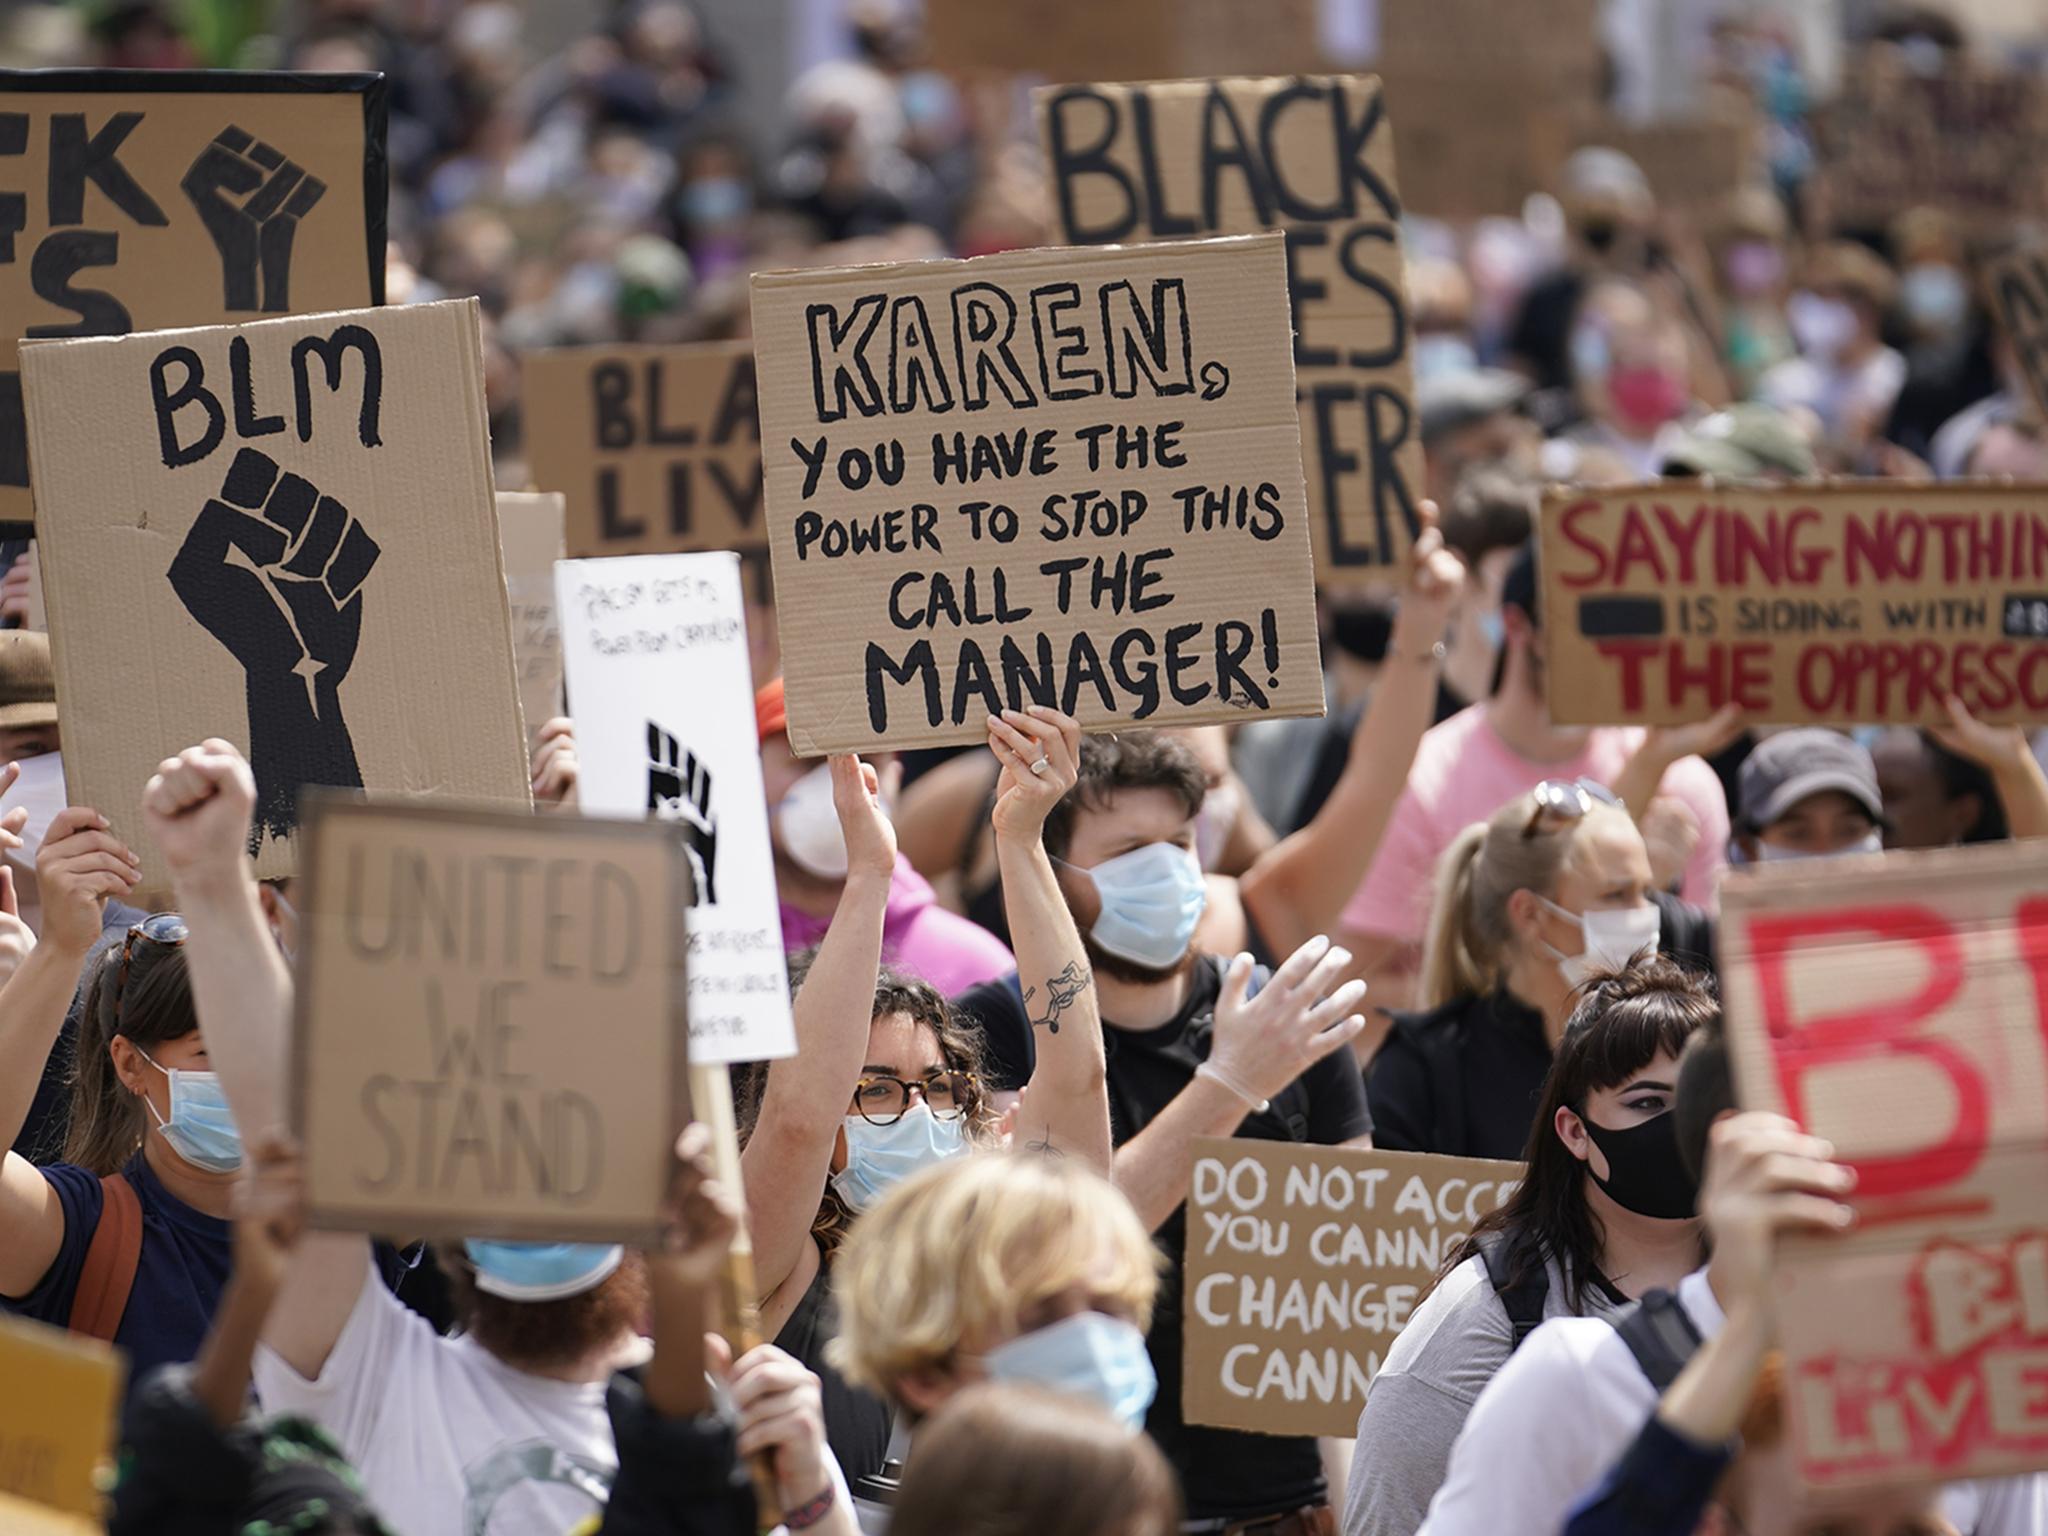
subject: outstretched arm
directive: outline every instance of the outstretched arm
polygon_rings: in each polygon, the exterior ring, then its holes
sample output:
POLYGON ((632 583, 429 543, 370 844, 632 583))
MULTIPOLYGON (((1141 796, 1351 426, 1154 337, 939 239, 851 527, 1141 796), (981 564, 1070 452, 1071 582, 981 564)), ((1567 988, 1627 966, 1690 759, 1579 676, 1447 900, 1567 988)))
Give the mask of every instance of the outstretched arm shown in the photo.
MULTIPOLYGON (((293 989, 290 975, 265 921, 245 848, 256 791, 249 767, 232 744, 215 737, 162 763, 143 795, 144 824, 164 855, 189 933, 185 952, 193 997, 210 1057, 239 1126, 268 1127, 286 1124, 284 1080, 293 989)), ((272 1311, 265 1339, 295 1372, 309 1380, 318 1377, 354 1306, 369 1271, 362 1238, 318 1234, 301 1241, 272 1311)))
POLYGON ((1365 715, 1352 736, 1345 769, 1315 818, 1263 854, 1240 879, 1241 897, 1271 953, 1291 952, 1314 936, 1335 929, 1343 909, 1366 876, 1405 784, 1419 743, 1433 718, 1440 670, 1436 655, 1463 580, 1463 566, 1445 549, 1434 525, 1434 505, 1425 504, 1425 525, 1416 541, 1384 665, 1365 715))
POLYGON ((1104 1047, 1095 988, 1081 937, 1060 890, 1041 836, 1046 815, 1077 782, 1081 732, 1075 719, 1039 705, 989 719, 989 742, 1002 768, 992 815, 1005 902, 1026 1010, 1035 1039, 1036 1065, 1021 1106, 1017 1131, 1027 1144, 1081 1157, 1107 1174, 1112 1161, 1104 1047))
POLYGON ((1950 724, 1933 728, 1932 734, 1947 750, 1978 763, 1990 772, 2013 839, 2018 840, 2048 837, 2048 779, 2019 727, 1993 727, 1977 721, 1953 694, 1945 700, 1950 724))
POLYGON ((830 758, 835 803, 848 851, 849 871, 837 909, 793 1005, 799 1052, 772 1065, 757 1122, 741 1158, 758 1287, 766 1301, 795 1273, 822 1197, 837 1133, 848 1110, 865 1057, 881 953, 884 914, 896 857, 895 833, 879 802, 877 774, 853 755, 830 758))

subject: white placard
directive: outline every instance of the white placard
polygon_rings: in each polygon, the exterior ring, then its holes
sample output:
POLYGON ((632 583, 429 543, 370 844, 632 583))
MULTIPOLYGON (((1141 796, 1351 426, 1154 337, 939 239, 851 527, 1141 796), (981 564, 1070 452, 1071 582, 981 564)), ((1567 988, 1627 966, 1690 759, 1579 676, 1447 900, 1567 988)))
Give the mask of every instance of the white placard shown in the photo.
POLYGON ((729 551, 562 561, 554 567, 567 686, 578 750, 580 807, 587 815, 657 815, 684 827, 698 896, 689 916, 689 1007, 693 1064, 767 1060, 796 1052, 757 738, 739 559, 729 551))

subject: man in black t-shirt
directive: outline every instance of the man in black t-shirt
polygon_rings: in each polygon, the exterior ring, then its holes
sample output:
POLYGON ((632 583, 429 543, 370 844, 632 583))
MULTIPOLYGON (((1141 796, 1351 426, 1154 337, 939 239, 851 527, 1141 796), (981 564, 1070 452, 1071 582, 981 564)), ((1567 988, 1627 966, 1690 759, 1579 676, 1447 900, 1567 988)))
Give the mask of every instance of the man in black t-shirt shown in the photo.
MULTIPOLYGON (((1084 740, 1077 785, 1047 818, 1043 836, 1089 954, 1106 1037, 1107 1085, 1116 1150, 1113 1176, 1169 1259, 1147 1343, 1160 1386, 1146 1426, 1176 1466, 1195 1528, 1258 1525, 1262 1536, 1309 1536, 1334 1529, 1316 1441, 1189 1426, 1181 1419, 1182 1331, 1180 1268, 1195 1137, 1228 1135, 1326 1145, 1369 1145, 1371 1124, 1359 1071, 1347 1046, 1363 1026, 1361 982, 1338 985, 1350 956, 1321 937, 1304 946, 1269 977, 1256 977, 1249 955, 1228 962, 1191 947, 1206 892, 1194 851, 1194 821, 1205 791, 1204 776, 1189 748, 1172 736, 1138 730, 1084 740)), ((975 987, 956 1001, 986 1031, 997 1089, 1014 1091, 1030 1077, 1037 1030, 1060 1028, 1060 997, 1020 992, 1016 977, 975 987)), ((1036 1137, 1028 1100, 1015 1133, 1024 1144, 1036 1137)))

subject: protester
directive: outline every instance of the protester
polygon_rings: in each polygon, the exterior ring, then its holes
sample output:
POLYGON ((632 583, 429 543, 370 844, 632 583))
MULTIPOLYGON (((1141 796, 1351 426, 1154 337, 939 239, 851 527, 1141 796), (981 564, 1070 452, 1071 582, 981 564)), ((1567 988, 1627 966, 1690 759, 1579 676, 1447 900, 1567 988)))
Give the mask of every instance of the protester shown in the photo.
MULTIPOLYGON (((1363 1029, 1361 982, 1339 984, 1349 956, 1320 936, 1303 945, 1254 992, 1254 961, 1245 953, 1228 962, 1191 947, 1206 896, 1193 845, 1206 782, 1190 751, 1171 737, 1141 729, 1082 740, 1077 784, 1047 817, 1044 836, 1084 940, 1108 1037, 1108 1095, 1117 1145, 1113 1178, 1176 1267, 1186 1240, 1184 1207, 1192 1174, 1194 1137, 1234 1135, 1326 1145, 1366 1144, 1372 1126, 1353 1059, 1341 1050, 1363 1029)), ((1314 1519, 1328 1499, 1316 1443, 1187 1425, 1180 1414, 1182 1327, 1178 1280, 1170 1276, 1147 1343, 1162 1386, 1146 1425, 1179 1472, 1192 1520, 1314 1519)), ((1026 1082, 1038 1051, 1039 1014, 1014 979, 974 988, 959 999, 961 1010, 984 1025, 1002 1087, 1026 1082)))
POLYGON ((1561 392, 1575 381, 1571 336, 1590 283, 1605 275, 1640 276, 1648 270, 1654 257, 1655 196, 1640 167, 1623 152, 1595 145, 1575 151, 1562 170, 1560 196, 1572 242, 1567 264, 1534 285, 1526 294, 1507 343, 1510 354, 1541 390, 1561 392))
POLYGON ((1879 729, 1868 744, 1887 821, 1883 839, 1885 848, 1926 849, 2003 840, 2009 834, 1992 775, 1981 765, 1950 751, 1925 730, 1896 726, 1879 729))
POLYGON ((1540 1095, 1582 986, 1658 944, 1660 928, 1647 850, 1625 809, 1610 791, 1590 780, 1548 780, 1461 835, 1444 857, 1425 955, 1420 1014, 1399 1014, 1366 1079, 1378 1146, 1396 1150, 1501 1158, 1516 1158, 1528 1142, 1540 1095))
POLYGON ((1810 255, 1799 288, 1788 301, 1788 317, 1801 354, 1765 372, 1756 389, 1760 400, 1783 409, 1804 408, 1817 414, 1831 447, 1835 468, 1869 469, 1863 455, 1883 429, 1906 377, 1905 359, 1881 340, 1882 323, 1896 293, 1896 278, 1881 256, 1854 242, 1836 240, 1810 255))
MULTIPOLYGON (((900 868, 893 829, 879 802, 875 773, 850 755, 830 759, 836 809, 849 862, 839 908, 795 995, 798 1053, 753 1074, 741 1096, 745 1170, 763 1329, 825 1380, 826 1411, 833 1447, 855 1479, 881 1469, 891 1433, 888 1415, 877 1399, 847 1390, 826 1356, 838 1325, 830 1274, 850 1227, 896 1182, 924 1165, 994 1144, 998 1117, 977 1034, 954 1019, 944 999, 926 983, 880 970, 892 871, 900 868)), ((1043 709, 989 721, 989 741, 1000 768, 991 816, 1019 963, 1031 969, 1034 1018, 1047 1032, 1017 1128, 1030 1143, 1108 1170, 1110 1139, 1101 1039, 1087 959, 1042 844, 1044 819, 1075 781, 1081 734, 1074 720, 1043 709)))
POLYGON ((1746 864, 1880 852, 1885 821, 1884 805, 1870 753, 1851 738, 1822 728, 1800 728, 1768 736, 1744 761, 1740 773, 1734 850, 1746 864))
POLYGON ((1746 396, 1765 372, 1795 353, 1784 311, 1790 265, 1787 219, 1783 203, 1771 190, 1752 186, 1738 192, 1729 205, 1722 228, 1717 232, 1715 269, 1721 311, 1720 350, 1739 394, 1746 396))
MULTIPOLYGON (((761 689, 755 703, 785 948, 795 953, 821 942, 844 894, 849 859, 834 806, 834 789, 827 765, 799 760, 789 748, 783 684, 779 677, 761 689)), ((1016 964, 1008 949, 988 931, 939 905, 929 882, 898 853, 890 883, 883 932, 883 957, 948 994, 1008 972, 1016 964)))
POLYGON ((1569 341, 1572 385, 1584 419, 1546 446, 1543 464, 1548 474, 1586 483, 1652 479, 1694 407, 1687 333, 1678 320, 1661 312, 1651 293, 1636 283, 1605 277, 1589 287, 1574 322, 1569 341))
POLYGON ((1172 1470, 1148 1437, 1133 1432, 1101 1407, 1037 1387, 992 1383, 968 1387, 940 1409, 920 1435, 917 1460, 908 1470, 892 1511, 889 1536, 953 1536, 967 1525, 981 1536, 1178 1536, 1181 1504, 1172 1470))
MULTIPOLYGON (((1647 739, 1636 727, 1561 727, 1552 721, 1547 701, 1534 547, 1526 545, 1504 577, 1501 608, 1505 632, 1501 663, 1490 697, 1433 728, 1423 737, 1383 840, 1342 917, 1340 938, 1354 952, 1356 971, 1371 981, 1381 1007, 1398 1008, 1412 1004, 1438 862, 1461 832, 1547 779, 1617 783, 1647 739)), ((1727 802, 1717 778, 1702 761, 1682 757, 1649 777, 1653 792, 1684 803, 1698 832, 1690 855, 1653 871, 1657 888, 1678 880, 1683 897, 1698 906, 1712 907, 1728 826, 1727 802)), ((1520 1130, 1508 1142, 1519 1147, 1520 1130)))
MULTIPOLYGON (((301 1240, 272 1310, 254 1369, 258 1393, 269 1411, 301 1414, 330 1434, 358 1469, 369 1497, 380 1509, 403 1510, 408 1534, 452 1536, 487 1528, 491 1521, 561 1530, 601 1510, 619 1465, 606 1390, 616 1370, 645 1361, 649 1351, 638 1331, 652 1286, 646 1259, 616 1246, 469 1240, 443 1259, 452 1279, 463 1331, 443 1339, 378 1281, 365 1238, 313 1232, 301 1240)), ((165 861, 191 931, 185 950, 194 1001, 210 1022, 209 1044, 229 1106, 251 1124, 282 1118, 284 1052, 293 985, 262 911, 244 850, 255 792, 248 766, 227 742, 211 740, 165 762, 144 793, 145 825, 165 861)), ((779 1400, 809 1376, 768 1345, 737 1362, 738 1377, 765 1368, 779 1400)), ((829 1453, 821 1445, 797 1461, 834 1469, 829 1453)))
POLYGON ((1510 1199, 1481 1222, 1450 1258, 1440 1279, 1409 1319, 1374 1379, 1357 1431, 1343 1522, 1344 1536, 1395 1536, 1417 1528, 1444 1473, 1457 1432, 1478 1393, 1542 1319, 1553 1316, 1610 1317, 1649 1289, 1673 1286, 1700 1261, 1692 1179, 1679 1161, 1671 1108, 1678 1058, 1692 1032, 1719 1015, 1710 984, 1666 959, 1647 957, 1587 985, 1549 1071, 1524 1158, 1528 1170, 1510 1199))
MULTIPOLYGON (((838 1262, 836 1283, 842 1306, 842 1330, 830 1353, 849 1381, 895 1404, 909 1423, 909 1455, 915 1464, 918 1425, 963 1389, 982 1381, 1028 1384, 1080 1398, 1130 1431, 1138 1428, 1159 1387, 1143 1338, 1160 1290, 1158 1255, 1131 1206, 1106 1180, 1072 1160, 1013 1152, 950 1160, 906 1178, 852 1231, 838 1262)), ((887 1524, 886 1509, 866 1511, 862 1530, 874 1536, 887 1524)), ((875 1504, 893 1492, 887 1482, 870 1482, 875 1504)))
MULTIPOLYGON (((1531 388, 1526 378, 1508 369, 1474 367, 1417 377, 1416 400, 1429 498, 1440 506, 1452 509, 1466 474, 1479 465, 1498 465, 1512 472, 1535 473, 1542 433, 1521 410, 1531 388)), ((1450 532, 1450 517, 1446 517, 1446 536, 1461 554, 1465 551, 1450 532)))

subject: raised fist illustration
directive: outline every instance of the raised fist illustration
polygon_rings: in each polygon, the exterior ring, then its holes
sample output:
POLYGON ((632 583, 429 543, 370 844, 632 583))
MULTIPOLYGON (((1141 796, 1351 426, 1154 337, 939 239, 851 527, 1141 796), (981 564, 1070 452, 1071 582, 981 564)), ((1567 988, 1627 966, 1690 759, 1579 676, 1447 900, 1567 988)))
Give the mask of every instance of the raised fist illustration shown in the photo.
POLYGON ((693 878, 693 905, 715 905, 716 819, 710 809, 712 775, 694 754, 683 749, 675 736, 650 720, 646 729, 649 755, 647 809, 660 820, 680 824, 693 878))
POLYGON ((285 836, 295 827, 297 790, 305 783, 360 787, 363 780, 337 694, 355 659, 362 623, 361 587, 379 558, 381 548, 341 504, 253 447, 239 450, 216 498, 208 499, 169 568, 169 580, 186 609, 245 667, 251 763, 258 788, 250 851, 268 835, 285 836))
POLYGON ((224 306, 230 311, 284 312, 288 309, 291 260, 297 224, 321 200, 327 186, 274 148, 230 124, 203 149, 180 183, 217 248, 223 265, 224 306))

